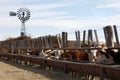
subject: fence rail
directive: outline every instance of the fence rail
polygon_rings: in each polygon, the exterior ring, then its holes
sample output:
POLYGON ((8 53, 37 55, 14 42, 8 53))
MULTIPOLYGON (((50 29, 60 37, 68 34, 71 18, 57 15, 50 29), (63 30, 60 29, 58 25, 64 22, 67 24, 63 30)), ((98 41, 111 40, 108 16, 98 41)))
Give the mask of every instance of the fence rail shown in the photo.
POLYGON ((115 66, 117 67, 110 65, 105 65, 92 63, 76 62, 66 61, 54 60, 50 60, 37 57, 33 56, 29 56, 14 54, 2 54, 1 52, 0 57, 0 58, 13 61, 21 64, 25 64, 26 62, 26 65, 31 65, 36 64, 42 66, 40 67, 46 69, 44 68, 49 67, 50 70, 52 66, 53 69, 58 69, 64 71, 66 73, 73 72, 77 74, 83 74, 88 75, 99 76, 100 78, 100 80, 105 80, 103 79, 108 78, 112 80, 120 80, 120 75, 119 77, 120 71, 120 66, 118 65, 115 66))

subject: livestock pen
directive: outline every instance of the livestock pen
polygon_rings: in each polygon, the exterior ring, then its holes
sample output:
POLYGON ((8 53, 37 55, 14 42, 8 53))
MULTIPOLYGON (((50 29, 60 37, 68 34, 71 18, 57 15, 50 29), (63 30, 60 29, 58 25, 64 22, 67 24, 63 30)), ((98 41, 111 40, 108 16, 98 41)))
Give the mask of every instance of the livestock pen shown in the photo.
MULTIPOLYGON (((107 65, 101 64, 93 63, 91 59, 91 56, 89 56, 89 62, 81 61, 75 62, 62 60, 58 60, 41 58, 37 56, 30 55, 28 56, 24 54, 29 50, 37 51, 38 50, 49 50, 47 49, 56 50, 64 50, 66 53, 66 50, 87 50, 88 52, 91 50, 100 50, 102 49, 98 47, 99 45, 99 40, 97 34, 98 33, 94 30, 95 37, 96 41, 93 41, 93 30, 88 30, 88 40, 86 40, 86 31, 84 31, 83 38, 83 39, 81 42, 79 30, 75 32, 76 39, 75 43, 72 44, 68 43, 68 37, 67 32, 62 32, 62 34, 61 35, 51 36, 52 35, 40 37, 32 39, 29 38, 20 40, 11 40, 1 41, 0 44, 0 58, 7 60, 11 60, 11 61, 19 63, 23 65, 38 66, 39 66, 44 69, 48 68, 50 70, 58 70, 63 71, 66 73, 72 73, 75 75, 89 75, 96 76, 100 77, 100 80, 108 79, 113 80, 120 80, 120 75, 119 77, 120 72, 120 68, 119 67, 120 65, 107 65), (72 46, 71 45, 77 46, 74 48, 68 48, 68 46, 72 46), (84 47, 81 47, 86 45, 86 42, 88 46, 83 48, 84 47), (95 46, 93 46, 91 48, 91 44, 95 46)), ((116 26, 113 26, 113 29, 111 26, 107 26, 103 28, 104 32, 105 38, 106 43, 105 44, 107 48, 111 49, 115 49, 120 50, 120 47, 119 40, 116 28, 116 26), (113 31, 114 29, 115 38, 116 42, 113 41, 113 31)))

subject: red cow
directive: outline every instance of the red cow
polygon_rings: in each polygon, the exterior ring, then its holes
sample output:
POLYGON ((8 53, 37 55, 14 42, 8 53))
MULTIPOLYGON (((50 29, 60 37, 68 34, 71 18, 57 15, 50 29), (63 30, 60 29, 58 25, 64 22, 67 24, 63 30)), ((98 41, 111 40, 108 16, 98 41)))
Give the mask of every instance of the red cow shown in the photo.
POLYGON ((72 46, 67 48, 69 48, 69 50, 65 50, 67 51, 63 54, 62 53, 62 57, 64 57, 68 59, 69 60, 84 60, 88 61, 88 55, 85 51, 81 50, 75 50, 71 49, 76 47, 72 46))

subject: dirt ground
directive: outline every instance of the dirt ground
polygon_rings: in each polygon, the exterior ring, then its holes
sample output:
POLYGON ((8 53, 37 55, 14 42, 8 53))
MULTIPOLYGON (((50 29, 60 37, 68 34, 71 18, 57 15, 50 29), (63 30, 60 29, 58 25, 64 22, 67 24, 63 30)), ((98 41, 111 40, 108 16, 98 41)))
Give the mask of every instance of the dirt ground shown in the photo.
POLYGON ((79 80, 74 77, 70 75, 66 74, 62 72, 58 72, 54 71, 43 70, 39 68, 35 68, 30 66, 21 65, 17 63, 13 62, 0 59, 0 80, 79 80))

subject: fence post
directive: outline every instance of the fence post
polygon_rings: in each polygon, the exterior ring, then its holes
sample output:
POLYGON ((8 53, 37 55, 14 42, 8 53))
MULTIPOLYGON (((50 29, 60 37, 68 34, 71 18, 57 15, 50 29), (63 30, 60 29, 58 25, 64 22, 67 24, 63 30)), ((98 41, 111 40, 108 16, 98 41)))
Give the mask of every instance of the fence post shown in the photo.
POLYGON ((42 44, 44 49, 45 47, 45 37, 43 35, 42 39, 42 43, 44 44, 42 44))
POLYGON ((106 41, 106 46, 109 47, 114 47, 113 34, 113 30, 111 26, 107 26, 102 29, 104 29, 104 33, 106 41))
POLYGON ((67 46, 67 32, 62 32, 62 48, 66 48, 67 46))
POLYGON ((85 47, 85 43, 86 31, 84 29, 83 34, 83 42, 82 47, 85 47))
POLYGON ((22 40, 18 40, 17 43, 17 54, 20 54, 20 41, 22 40))
POLYGON ((88 47, 90 48, 91 47, 91 43, 93 40, 92 34, 92 30, 88 30, 88 47))
POLYGON ((42 37, 39 38, 40 47, 42 50, 43 46, 42 37))
MULTIPOLYGON (((67 41, 67 32, 62 32, 62 48, 64 48, 64 53, 65 54, 66 53, 67 41)), ((63 61, 65 59, 65 55, 64 55, 63 56, 63 61)))
POLYGON ((75 31, 76 39, 76 43, 78 48, 80 48, 81 47, 80 42, 80 31, 75 31))
POLYGON ((14 51, 14 45, 12 40, 11 47, 11 52, 13 55, 14 51))
POLYGON ((59 47, 60 49, 62 46, 62 42, 60 34, 58 34, 57 37, 57 39, 59 47))
MULTIPOLYGON (((93 41, 92 30, 88 30, 88 48, 91 48, 91 42, 93 41)), ((92 62, 93 60, 93 53, 90 52, 92 51, 88 49, 88 53, 89 61, 92 62)))
POLYGON ((118 35, 118 34, 117 30, 116 25, 113 25, 115 36, 117 48, 118 47, 120 46, 118 35))
POLYGON ((96 47, 100 46, 99 45, 99 41, 98 37, 97 32, 95 29, 94 31, 95 36, 96 40, 96 44, 97 42, 96 47))
POLYGON ((45 38, 45 48, 49 48, 48 37, 48 36, 43 37, 45 38))
POLYGON ((53 48, 52 36, 50 35, 48 36, 49 46, 51 48, 53 48))

